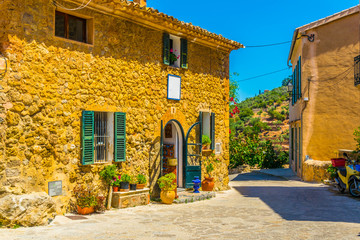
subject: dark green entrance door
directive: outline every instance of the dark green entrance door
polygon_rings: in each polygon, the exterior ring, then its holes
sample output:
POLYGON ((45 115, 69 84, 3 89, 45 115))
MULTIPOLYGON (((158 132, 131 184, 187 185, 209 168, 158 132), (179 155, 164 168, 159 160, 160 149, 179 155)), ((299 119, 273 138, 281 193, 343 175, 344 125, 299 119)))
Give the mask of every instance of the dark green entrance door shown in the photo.
POLYGON ((197 176, 201 179, 201 168, 202 134, 202 112, 199 116, 199 121, 193 124, 189 129, 184 140, 184 171, 185 175, 184 180, 184 184, 185 188, 191 188, 193 185, 192 180, 194 180, 194 177, 197 176))

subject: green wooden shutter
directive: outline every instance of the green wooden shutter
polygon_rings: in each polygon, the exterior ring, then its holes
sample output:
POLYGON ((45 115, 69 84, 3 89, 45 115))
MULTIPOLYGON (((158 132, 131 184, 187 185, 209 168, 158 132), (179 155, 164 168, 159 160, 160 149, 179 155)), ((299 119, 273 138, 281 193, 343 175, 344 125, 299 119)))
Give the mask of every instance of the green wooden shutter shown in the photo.
POLYGON ((295 101, 295 91, 296 87, 295 80, 295 71, 293 71, 292 78, 292 83, 293 87, 292 92, 292 105, 294 105, 295 101))
POLYGON ((169 65, 170 63, 170 35, 167 33, 163 33, 163 58, 164 64, 169 65))
POLYGON ((115 117, 114 122, 114 131, 114 161, 117 162, 122 162, 126 160, 126 114, 124 113, 119 112, 115 112, 114 117, 115 117))
POLYGON ((187 40, 185 39, 181 39, 181 68, 183 68, 187 69, 188 67, 187 55, 188 51, 187 44, 187 40))
POLYGON ((211 128, 210 132, 211 130, 210 136, 211 134, 210 138, 211 136, 211 149, 214 150, 215 148, 215 113, 211 113, 211 128))
POLYGON ((85 165, 93 164, 94 162, 94 112, 92 111, 83 111, 82 114, 82 164, 85 165))
POLYGON ((299 84, 298 91, 298 97, 300 100, 301 96, 301 58, 299 55, 298 68, 298 84, 299 82, 298 86, 299 84))

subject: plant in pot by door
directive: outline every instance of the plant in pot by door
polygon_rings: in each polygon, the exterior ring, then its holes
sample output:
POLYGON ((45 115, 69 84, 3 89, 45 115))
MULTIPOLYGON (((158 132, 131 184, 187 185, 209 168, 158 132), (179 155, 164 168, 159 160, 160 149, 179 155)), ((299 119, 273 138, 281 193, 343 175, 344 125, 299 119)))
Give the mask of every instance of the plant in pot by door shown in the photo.
POLYGON ((135 191, 136 191, 137 187, 137 183, 136 185, 137 179, 133 176, 131 176, 130 183, 130 190, 135 191))
POLYGON ((76 199, 77 211, 79 214, 84 215, 89 214, 94 212, 94 207, 98 206, 97 196, 96 192, 95 192, 93 187, 88 185, 87 186, 81 185, 79 185, 75 187, 73 191, 76 199))
POLYGON ((106 182, 109 186, 107 202, 107 209, 110 209, 112 197, 112 190, 113 190, 112 186, 114 181, 113 179, 117 177, 117 169, 116 165, 107 165, 101 170, 99 174, 102 179, 106 181, 106 182))
POLYGON ((137 177, 137 189, 144 189, 145 187, 145 185, 147 181, 145 175, 141 174, 138 174, 137 177))
POLYGON ((211 156, 207 157, 206 160, 203 161, 207 175, 207 178, 205 175, 205 179, 202 182, 202 191, 213 191, 214 185, 214 178, 211 177, 211 173, 214 171, 215 167, 214 165, 220 161, 217 159, 215 159, 215 154, 211 154, 211 156))
POLYGON ((163 203, 168 204, 172 204, 172 203, 175 198, 175 190, 177 186, 174 182, 176 178, 176 175, 173 173, 169 173, 159 178, 157 182, 161 190, 160 197, 163 203))
POLYGON ((113 188, 113 192, 118 192, 119 190, 120 185, 121 181, 120 182, 121 176, 120 174, 119 176, 118 176, 114 178, 113 177, 113 182, 111 183, 113 188))
POLYGON ((128 192, 129 190, 129 183, 131 180, 131 176, 127 174, 123 174, 121 175, 120 184, 120 192, 128 192))
POLYGON ((207 150, 209 147, 211 143, 211 141, 210 137, 206 135, 202 135, 202 140, 203 150, 207 150))

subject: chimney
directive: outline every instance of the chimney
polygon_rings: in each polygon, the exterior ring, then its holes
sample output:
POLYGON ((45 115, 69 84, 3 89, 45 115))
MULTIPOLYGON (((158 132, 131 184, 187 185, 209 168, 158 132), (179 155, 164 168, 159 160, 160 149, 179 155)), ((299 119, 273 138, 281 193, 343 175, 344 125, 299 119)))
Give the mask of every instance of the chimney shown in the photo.
POLYGON ((142 7, 146 7, 147 3, 146 5, 146 0, 133 0, 133 2, 139 4, 141 8, 142 7))

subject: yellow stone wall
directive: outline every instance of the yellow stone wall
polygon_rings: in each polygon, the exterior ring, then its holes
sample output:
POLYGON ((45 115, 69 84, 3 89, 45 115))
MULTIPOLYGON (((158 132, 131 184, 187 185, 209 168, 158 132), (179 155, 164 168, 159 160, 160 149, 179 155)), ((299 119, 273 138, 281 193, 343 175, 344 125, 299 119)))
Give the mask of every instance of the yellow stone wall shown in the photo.
POLYGON ((303 98, 299 100, 294 106, 290 106, 290 115, 291 127, 299 123, 302 127, 302 166, 306 166, 301 171, 298 171, 298 175, 309 181, 319 181, 324 178, 326 165, 322 161, 330 161, 331 158, 337 157, 338 149, 355 149, 356 145, 353 134, 354 130, 360 125, 360 90, 354 86, 354 57, 360 55, 359 42, 359 14, 357 13, 306 31, 306 34, 315 34, 315 42, 309 42, 306 37, 302 37, 297 43, 291 61, 294 67, 300 54, 302 58, 302 92, 303 98), (313 160, 304 162, 306 154, 313 160), (303 101, 304 96, 310 100, 307 103, 303 101))
POLYGON ((103 164, 81 166, 80 135, 80 120, 82 110, 113 111, 127 112, 126 162, 117 164, 122 170, 146 174, 152 181, 149 186, 153 187, 159 171, 159 151, 160 121, 175 117, 180 122, 186 132, 191 125, 197 121, 198 112, 205 107, 216 114, 216 142, 221 142, 223 152, 219 157, 221 161, 216 172, 216 186, 219 190, 228 188, 228 165, 229 161, 228 142, 229 126, 228 122, 229 60, 229 52, 224 52, 199 45, 189 40, 188 47, 189 70, 166 66, 162 62, 162 32, 140 26, 125 20, 86 9, 76 12, 93 17, 95 29, 94 45, 73 42, 54 37, 54 6, 47 0, 40 1, 3 1, 0 5, 4 18, 0 25, 4 31, 0 34, 1 50, 10 61, 10 70, 0 84, 0 185, 3 190, 21 193, 27 193, 35 191, 47 191, 48 181, 63 180, 63 196, 54 197, 58 213, 67 211, 74 186, 79 183, 96 183, 106 194, 106 188, 99 179, 98 172, 103 168, 103 164), (179 75, 182 79, 182 94, 181 101, 167 100, 167 74, 179 75), (176 107, 176 114, 171 114, 171 107, 176 107))

